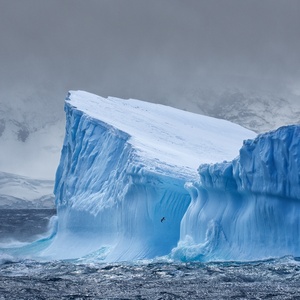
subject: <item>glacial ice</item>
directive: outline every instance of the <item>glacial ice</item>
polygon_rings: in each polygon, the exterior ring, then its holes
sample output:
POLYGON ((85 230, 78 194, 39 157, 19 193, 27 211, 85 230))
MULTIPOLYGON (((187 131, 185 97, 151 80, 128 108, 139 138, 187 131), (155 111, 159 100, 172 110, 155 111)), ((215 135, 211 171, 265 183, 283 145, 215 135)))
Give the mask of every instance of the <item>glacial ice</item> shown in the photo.
POLYGON ((87 259, 91 258, 109 261, 148 259, 169 254, 181 238, 188 234, 195 237, 199 230, 199 237, 196 242, 202 239, 202 230, 195 221, 197 215, 192 212, 194 203, 198 201, 185 187, 186 182, 196 182, 198 177, 197 169, 200 164, 235 159, 244 139, 256 137, 254 133, 230 122, 199 115, 160 105, 130 99, 104 98, 81 91, 72 92, 67 97, 65 106, 66 116, 66 132, 61 157, 56 176, 55 193, 58 218, 57 231, 49 247, 42 251, 41 256, 58 259, 81 258, 87 259), (187 225, 190 217, 191 224, 187 225))
POLYGON ((300 255, 300 125, 291 125, 260 135, 256 139, 245 140, 238 157, 232 161, 214 164, 201 164, 198 170, 201 179, 187 186, 192 199, 181 224, 180 240, 177 247, 172 250, 172 257, 181 260, 254 260, 291 255, 296 257, 300 255))

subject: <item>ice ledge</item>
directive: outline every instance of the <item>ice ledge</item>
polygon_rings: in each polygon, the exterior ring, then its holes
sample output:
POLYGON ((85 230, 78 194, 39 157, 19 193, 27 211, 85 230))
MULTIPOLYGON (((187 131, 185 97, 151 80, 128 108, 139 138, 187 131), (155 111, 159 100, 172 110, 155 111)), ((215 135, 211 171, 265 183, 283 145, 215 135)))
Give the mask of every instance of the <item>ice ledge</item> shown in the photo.
POLYGON ((236 190, 240 192, 247 192, 265 194, 295 199, 300 199, 300 125, 285 126, 273 131, 258 135, 255 139, 251 139, 245 140, 240 151, 240 155, 231 162, 227 162, 214 164, 202 164, 199 168, 200 182, 203 187, 227 190, 236 190))
POLYGON ((300 125, 293 125, 280 128, 278 130, 259 135, 256 139, 245 141, 238 157, 231 162, 226 162, 215 164, 204 164, 199 167, 200 181, 187 185, 192 200, 181 222, 180 242, 172 251, 173 258, 183 260, 200 260, 204 261, 213 260, 256 260, 286 256, 284 255, 300 256, 300 237, 299 233, 300 223, 299 213, 300 203, 300 125))

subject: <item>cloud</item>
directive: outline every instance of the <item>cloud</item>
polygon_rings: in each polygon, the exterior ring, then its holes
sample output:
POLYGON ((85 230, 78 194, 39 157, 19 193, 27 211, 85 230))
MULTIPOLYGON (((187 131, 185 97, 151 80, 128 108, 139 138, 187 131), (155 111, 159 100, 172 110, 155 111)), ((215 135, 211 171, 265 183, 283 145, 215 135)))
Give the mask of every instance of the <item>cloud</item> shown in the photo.
POLYGON ((299 34, 300 22, 299 14, 300 6, 299 1, 258 0, 248 1, 233 0, 221 1, 166 0, 86 1, 73 0, 41 2, 37 0, 20 1, 22 0, 7 1, 1 0, 1 46, 0 53, 2 58, 0 76, 1 82, 11 88, 19 84, 35 87, 48 86, 55 92, 71 89, 86 89, 104 95, 113 95, 123 97, 158 98, 160 93, 164 95, 176 95, 179 89, 183 91, 199 87, 206 84, 244 85, 259 86, 264 85, 270 88, 283 88, 299 79, 300 62, 299 58, 300 48, 299 34))

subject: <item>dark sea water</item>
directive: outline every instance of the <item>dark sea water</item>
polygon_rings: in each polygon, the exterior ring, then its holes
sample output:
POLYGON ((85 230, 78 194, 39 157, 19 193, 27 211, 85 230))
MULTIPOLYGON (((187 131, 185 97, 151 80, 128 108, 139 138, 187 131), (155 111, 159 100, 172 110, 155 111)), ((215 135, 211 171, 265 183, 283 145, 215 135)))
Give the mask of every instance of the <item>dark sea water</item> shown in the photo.
POLYGON ((0 210, 0 243, 10 240, 10 239, 19 241, 24 242, 33 241, 41 235, 47 233, 49 221, 52 216, 56 214, 56 210, 42 209, 21 209, 15 210, 9 209, 0 210))
MULTIPOLYGON (((199 263, 180 263, 155 261, 147 261, 131 263, 115 263, 111 264, 99 263, 83 263, 79 261, 63 261, 41 262, 29 260, 20 260, 1 254, 0 248, 0 299, 156 299, 300 299, 300 260, 292 257, 248 263, 231 262, 199 263)), ((2 246, 7 242, 22 242, 31 241, 46 233, 49 220, 55 212, 46 210, 0 211, 0 242, 2 246)))

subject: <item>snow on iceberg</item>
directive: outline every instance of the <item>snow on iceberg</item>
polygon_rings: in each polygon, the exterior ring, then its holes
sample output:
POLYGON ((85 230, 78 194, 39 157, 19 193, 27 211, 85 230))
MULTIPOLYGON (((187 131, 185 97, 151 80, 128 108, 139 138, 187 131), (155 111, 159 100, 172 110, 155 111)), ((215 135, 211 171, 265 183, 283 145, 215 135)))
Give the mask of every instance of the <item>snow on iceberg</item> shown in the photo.
POLYGON ((237 154, 244 138, 254 138, 254 133, 230 122, 199 115, 160 105, 130 99, 104 98, 82 91, 69 92, 65 105, 66 117, 66 132, 60 162, 56 176, 55 192, 58 217, 58 227, 57 232, 50 246, 41 255, 57 258, 95 257, 109 261, 134 260, 154 257, 168 254, 177 245, 180 235, 180 223, 192 199, 184 186, 187 181, 194 181, 198 179, 197 168, 200 164, 233 159, 237 154))
POLYGON ((202 164, 199 168, 200 181, 188 185, 192 199, 191 203, 182 221, 180 242, 176 248, 172 250, 172 257, 183 260, 254 260, 287 255, 300 256, 300 125, 291 125, 263 134, 252 140, 245 141, 238 157, 231 162, 212 164, 202 164))

